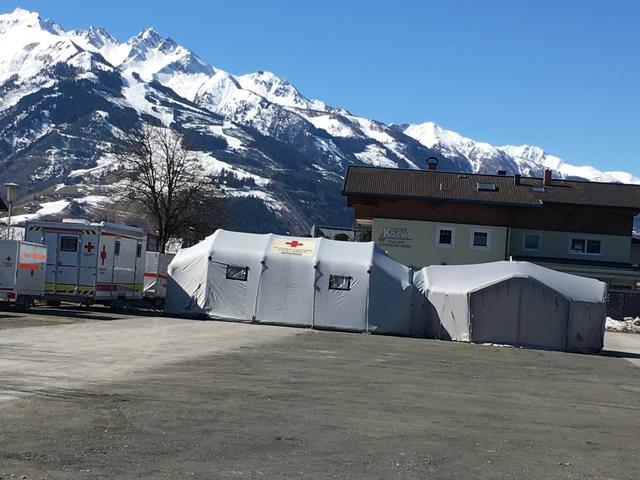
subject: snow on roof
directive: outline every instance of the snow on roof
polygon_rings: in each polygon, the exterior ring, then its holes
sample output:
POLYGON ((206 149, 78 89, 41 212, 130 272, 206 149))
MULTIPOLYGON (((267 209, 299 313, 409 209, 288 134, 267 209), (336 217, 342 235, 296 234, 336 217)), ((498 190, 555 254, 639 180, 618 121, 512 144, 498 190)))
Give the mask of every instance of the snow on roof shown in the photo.
POLYGON ((597 303, 602 302, 606 295, 606 284, 597 280, 577 276, 559 272, 528 262, 515 262, 502 261, 489 263, 469 265, 436 265, 423 268, 420 273, 424 282, 423 290, 447 292, 452 293, 470 293, 491 285, 513 278, 532 278, 546 285, 571 300, 597 303))

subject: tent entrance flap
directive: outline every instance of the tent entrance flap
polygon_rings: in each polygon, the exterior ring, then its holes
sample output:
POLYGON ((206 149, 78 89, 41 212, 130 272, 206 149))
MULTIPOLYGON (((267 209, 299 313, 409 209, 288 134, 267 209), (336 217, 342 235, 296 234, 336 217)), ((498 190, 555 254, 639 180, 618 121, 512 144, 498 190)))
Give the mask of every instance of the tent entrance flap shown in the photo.
POLYGON ((520 278, 512 278, 471 293, 470 298, 471 326, 471 340, 478 343, 498 343, 561 350, 565 349, 569 308, 569 302, 555 291, 532 279, 520 278))
POLYGON ((290 239, 273 236, 264 264, 260 281, 260 290, 257 303, 256 318, 258 322, 291 325, 313 326, 313 321, 315 272, 314 263, 314 254, 318 241, 311 239, 290 239))

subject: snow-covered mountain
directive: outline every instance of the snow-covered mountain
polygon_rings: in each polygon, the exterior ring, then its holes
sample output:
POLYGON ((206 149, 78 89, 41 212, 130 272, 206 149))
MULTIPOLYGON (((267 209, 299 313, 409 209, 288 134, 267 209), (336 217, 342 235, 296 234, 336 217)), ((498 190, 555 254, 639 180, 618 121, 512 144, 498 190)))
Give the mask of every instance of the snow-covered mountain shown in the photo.
POLYGON ((306 97, 291 83, 267 71, 235 75, 210 65, 193 52, 150 28, 122 43, 101 28, 68 31, 33 12, 19 9, 0 18, 0 181, 17 181, 43 204, 75 189, 83 198, 95 191, 104 193, 110 170, 117 168, 113 153, 121 133, 143 122, 161 123, 182 132, 201 162, 204 172, 220 174, 235 227, 259 231, 304 231, 313 223, 348 225, 352 219, 339 192, 346 166, 353 164, 376 165, 397 168, 420 168, 427 157, 435 155, 441 159, 440 168, 448 170, 494 172, 500 169, 539 176, 544 168, 554 168, 559 176, 640 183, 640 179, 622 172, 603 172, 591 167, 574 167, 536 147, 496 147, 466 138, 428 122, 420 125, 398 126, 364 118, 306 97))
POLYGON ((519 173, 529 176, 540 176, 545 168, 553 170, 558 178, 570 178, 587 179, 591 181, 633 183, 640 184, 640 178, 629 173, 616 171, 602 171, 592 166, 575 166, 567 163, 558 157, 548 154, 539 147, 527 145, 515 146, 493 146, 487 143, 472 140, 452 131, 444 129, 432 122, 427 122, 420 124, 410 125, 401 127, 404 133, 414 138, 427 147, 439 150, 442 155, 451 158, 464 157, 469 161, 474 171, 492 172, 496 169, 503 169, 511 173, 519 173))

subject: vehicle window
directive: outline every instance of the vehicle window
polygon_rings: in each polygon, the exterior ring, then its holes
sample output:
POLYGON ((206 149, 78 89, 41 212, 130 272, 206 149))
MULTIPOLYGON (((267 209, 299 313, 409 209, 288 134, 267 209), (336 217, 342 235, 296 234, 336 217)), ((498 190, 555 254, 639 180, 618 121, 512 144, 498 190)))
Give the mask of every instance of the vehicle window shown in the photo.
POLYGON ((60 250, 66 252, 77 252, 78 244, 78 237, 62 236, 60 238, 60 250))
POLYGON ((141 243, 137 243, 136 251, 136 255, 139 259, 141 257, 142 251, 142 245, 141 243))
POLYGON ((120 254, 120 241, 118 240, 115 241, 114 250, 114 254, 115 256, 119 256, 120 254))

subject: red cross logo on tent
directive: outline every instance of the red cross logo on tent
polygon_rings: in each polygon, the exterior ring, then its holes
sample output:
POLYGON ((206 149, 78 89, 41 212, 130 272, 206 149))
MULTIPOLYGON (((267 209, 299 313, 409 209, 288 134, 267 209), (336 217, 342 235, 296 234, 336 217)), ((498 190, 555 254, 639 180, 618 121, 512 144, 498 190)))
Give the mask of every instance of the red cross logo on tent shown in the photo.
POLYGON ((92 243, 93 242, 89 242, 83 247, 87 250, 90 254, 95 247, 92 243))
POLYGON ((101 252, 100 255, 100 257, 102 261, 102 265, 104 265, 107 257, 106 247, 104 244, 101 252))
POLYGON ((11 262, 12 258, 9 256, 7 256, 6 259, 7 262, 11 262))
POLYGON ((303 246, 305 244, 301 243, 300 243, 296 240, 294 240, 290 242, 285 242, 285 244, 290 246, 291 248, 295 248, 299 246, 303 246))

